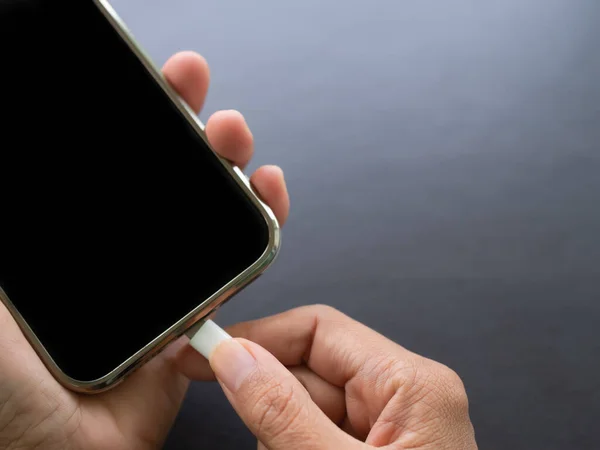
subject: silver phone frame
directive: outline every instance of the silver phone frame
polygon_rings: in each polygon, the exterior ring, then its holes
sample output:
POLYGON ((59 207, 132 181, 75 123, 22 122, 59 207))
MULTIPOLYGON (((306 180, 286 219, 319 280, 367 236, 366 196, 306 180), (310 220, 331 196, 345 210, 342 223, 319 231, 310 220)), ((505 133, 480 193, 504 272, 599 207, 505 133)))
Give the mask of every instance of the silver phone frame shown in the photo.
MULTIPOLYGON (((281 238, 280 226, 273 212, 255 193, 248 179, 241 170, 217 154, 209 143, 204 131, 204 126, 197 116, 176 92, 137 42, 125 24, 107 0, 93 0, 93 2, 138 58, 201 137, 210 149, 260 212, 267 224, 269 231, 268 245, 261 257, 250 266, 169 328, 155 338, 106 375, 96 380, 83 381, 71 378, 59 367, 0 286, 0 298, 19 325, 25 336, 53 376, 64 386, 72 391, 89 394, 104 392, 117 386, 128 376, 142 366, 177 338, 199 326, 204 319, 235 294, 262 274, 274 261, 279 251, 281 238)), ((74 335, 74 339, 86 337, 74 335)))

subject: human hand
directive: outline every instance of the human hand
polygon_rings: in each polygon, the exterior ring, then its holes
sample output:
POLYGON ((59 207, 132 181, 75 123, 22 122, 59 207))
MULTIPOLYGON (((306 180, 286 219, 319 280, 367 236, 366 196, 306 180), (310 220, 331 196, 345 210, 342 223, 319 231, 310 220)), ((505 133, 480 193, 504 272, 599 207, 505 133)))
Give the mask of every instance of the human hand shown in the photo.
POLYGON ((477 448, 468 410, 468 400, 461 380, 456 373, 443 365, 415 354, 332 308, 323 306, 311 306, 292 310, 275 316, 235 325, 226 330, 235 338, 219 344, 210 357, 210 364, 189 346, 182 348, 178 357, 178 364, 182 372, 193 380, 211 380, 217 378, 231 404, 258 440, 258 448, 275 450, 322 449, 366 450, 370 448, 407 449, 449 449, 472 450, 477 448))
MULTIPOLYGON (((178 372, 172 358, 186 341, 177 341, 113 390, 93 396, 80 396, 63 388, 50 374, 27 341, 5 306, 0 301, 0 449, 111 449, 155 449, 161 446, 175 418, 188 386, 188 379, 178 372)), ((247 164, 252 155, 253 141, 252 136, 242 116, 238 113, 229 111, 216 113, 206 123, 206 132, 209 140, 220 155, 242 168, 247 164)), ((201 109, 209 85, 209 72, 206 62, 199 55, 187 52, 174 55, 163 67, 163 72, 170 83, 196 113, 201 109)), ((281 169, 274 167, 261 167, 251 178, 252 183, 265 202, 272 208, 280 223, 284 222, 288 214, 289 202, 281 169)))

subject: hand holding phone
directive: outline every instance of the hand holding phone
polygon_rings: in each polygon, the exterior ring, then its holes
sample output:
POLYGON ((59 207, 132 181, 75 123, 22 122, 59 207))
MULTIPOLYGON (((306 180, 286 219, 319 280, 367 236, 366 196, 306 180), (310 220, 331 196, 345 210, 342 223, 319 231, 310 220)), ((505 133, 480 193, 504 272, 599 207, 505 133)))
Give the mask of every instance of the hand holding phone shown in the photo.
POLYGON ((271 262, 278 248, 279 226, 286 220, 289 204, 281 169, 262 166, 248 181, 241 171, 252 155, 252 135, 239 113, 221 112, 212 116, 204 129, 196 118, 208 88, 208 69, 202 57, 192 53, 180 53, 168 61, 161 72, 155 71, 133 42, 104 0, 69 0, 58 2, 44 0, 0 1, 0 52, 3 66, 0 76, 0 250, 0 446, 52 448, 159 448, 178 410, 189 382, 174 368, 172 357, 185 342, 176 338, 258 276, 271 262), (76 392, 98 392, 110 390, 90 397, 76 392))
POLYGON ((0 39, 4 69, 0 73, 2 132, 0 189, 2 193, 0 231, 0 297, 52 374, 69 389, 89 393, 110 390, 256 278, 275 260, 280 244, 279 224, 272 210, 258 196, 231 155, 219 155, 212 147, 196 114, 181 97, 140 48, 106 0, 0 1, 0 39))
MULTIPOLYGON (((186 344, 185 339, 177 341, 113 390, 92 396, 80 395, 66 389, 54 379, 31 346, 5 306, 0 302, 0 441, 0 449, 7 445, 37 446, 48 450, 70 448, 152 449, 160 447, 179 409, 189 382, 174 367, 173 358, 179 349, 186 344)), ((253 145, 252 136, 242 116, 238 112, 222 111, 213 115, 207 122, 206 133, 215 150, 222 156, 243 168, 251 159, 253 145)), ((164 65, 163 72, 172 85, 197 112, 203 103, 208 85, 208 69, 204 59, 197 54, 186 52, 174 56, 164 65)), ((289 204, 286 188, 280 169, 271 166, 259 168, 250 178, 261 197, 273 210, 280 224, 284 223, 287 217, 289 204)), ((85 344, 85 337, 73 335, 73 339, 85 344)), ((82 103, 87 100, 83 94, 82 103)))

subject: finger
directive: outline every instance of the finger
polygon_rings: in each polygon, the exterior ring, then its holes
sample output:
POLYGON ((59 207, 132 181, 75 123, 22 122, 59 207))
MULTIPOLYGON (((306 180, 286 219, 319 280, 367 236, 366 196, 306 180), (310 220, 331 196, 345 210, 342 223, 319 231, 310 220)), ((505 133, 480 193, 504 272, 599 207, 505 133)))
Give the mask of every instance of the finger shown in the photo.
POLYGON ((367 374, 373 365, 385 360, 392 359, 400 364, 413 362, 417 356, 373 330, 329 306, 315 305, 290 310, 270 317, 237 324, 227 328, 228 333, 235 337, 242 337, 263 346, 286 366, 296 366, 304 363, 323 379, 336 386, 344 387, 348 381, 360 374, 367 374))
POLYGON ((201 355, 195 349, 188 345, 181 349, 176 358, 176 365, 178 369, 183 375, 191 380, 198 381, 214 381, 215 377, 214 373, 207 360, 201 355))
POLYGON ((330 420, 339 426, 341 426, 346 416, 345 397, 345 393, 343 389, 333 385, 324 380, 305 366, 301 365, 290 368, 291 372, 305 388, 313 401, 325 414, 330 420))
POLYGON ((270 450, 321 449, 342 448, 347 449, 360 448, 360 443, 347 435, 328 419, 313 401, 300 382, 272 355, 260 346, 245 340, 230 339, 219 344, 210 357, 210 363, 226 396, 238 414, 254 435, 270 450))
POLYGON ((320 305, 294 309, 271 317, 238 324, 226 329, 232 336, 245 338, 264 347, 286 366, 305 364, 315 373, 331 384, 346 389, 346 411, 356 436, 366 436, 390 399, 399 391, 408 392, 418 381, 417 372, 424 359, 389 340, 375 331, 332 308, 320 305))
POLYGON ((162 70, 165 77, 178 94, 190 107, 195 113, 199 113, 204 103, 209 86, 210 76, 208 64, 202 56, 193 52, 186 51, 175 54, 164 65, 162 70))
POLYGON ((368 429, 363 429, 360 433, 356 430, 349 417, 347 415, 342 422, 340 427, 344 432, 353 437, 364 443, 368 436, 368 429))
MULTIPOLYGON (((245 338, 263 346, 286 366, 298 366, 306 363, 308 367, 322 378, 335 386, 342 387, 360 371, 367 372, 369 364, 374 364, 387 356, 398 360, 398 364, 404 363, 409 365, 416 356, 373 330, 332 308, 321 305, 316 305, 293 309, 273 316, 252 321, 244 322, 225 328, 231 336, 245 338)), ((194 380, 207 381, 214 380, 214 374, 207 361, 192 348, 186 345, 178 356, 178 367, 185 375, 194 380)))
MULTIPOLYGON (((377 346, 379 341, 384 341, 387 347, 393 347, 394 352, 398 351, 399 346, 335 310, 326 306, 316 305, 293 309, 283 313, 257 320, 240 323, 226 328, 230 335, 247 339, 262 345, 286 366, 298 366, 308 362, 310 368, 325 380, 339 387, 343 387, 348 380, 354 376, 362 362, 371 355, 380 354, 382 350, 377 346), (352 353, 341 351, 346 348, 353 349, 352 353), (353 355, 353 364, 345 359, 353 355), (364 346, 367 345, 366 351, 371 353, 364 354, 364 346), (370 338, 364 342, 366 335, 370 338)), ((185 346, 176 359, 181 372, 193 380, 204 381, 214 380, 214 374, 207 361, 190 346, 185 346)))
POLYGON ((326 381, 307 367, 304 365, 290 368, 290 370, 307 390, 312 399, 323 412, 347 434, 363 442, 367 437, 367 433, 365 429, 361 434, 355 430, 347 414, 345 390, 326 381))
POLYGON ((209 141, 218 154, 243 170, 250 160, 253 154, 253 137, 249 128, 242 114, 233 110, 227 111, 220 111, 212 115, 207 122, 206 127, 206 133, 209 141))
POLYGON ((281 226, 286 222, 289 212, 290 205, 289 196, 284 178, 283 170, 276 166, 262 166, 251 176, 250 180, 254 188, 265 203, 271 208, 277 219, 281 226))

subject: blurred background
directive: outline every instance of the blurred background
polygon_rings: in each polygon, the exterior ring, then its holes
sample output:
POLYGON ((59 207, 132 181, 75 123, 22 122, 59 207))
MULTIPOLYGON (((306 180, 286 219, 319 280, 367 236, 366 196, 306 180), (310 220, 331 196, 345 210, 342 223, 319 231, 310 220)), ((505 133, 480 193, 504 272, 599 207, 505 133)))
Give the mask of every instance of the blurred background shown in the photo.
MULTIPOLYGON (((481 449, 599 449, 600 437, 600 217, 600 3, 596 0, 344 0, 305 0, 301 2, 224 0, 111 0, 114 7, 158 65, 179 50, 195 50, 206 57, 211 67, 212 82, 202 119, 220 109, 237 109, 244 113, 256 139, 256 156, 250 169, 265 163, 279 164, 286 172, 293 208, 284 232, 282 254, 266 275, 221 309, 219 322, 226 324, 276 313, 295 306, 316 303, 331 304, 414 351, 449 365, 463 377, 470 399, 472 417, 481 449)), ((167 444, 166 449, 254 448, 256 442, 234 413, 216 384, 193 385, 167 444)))

